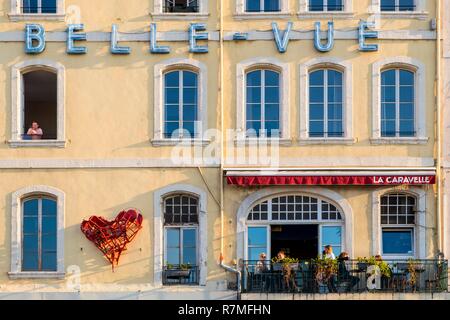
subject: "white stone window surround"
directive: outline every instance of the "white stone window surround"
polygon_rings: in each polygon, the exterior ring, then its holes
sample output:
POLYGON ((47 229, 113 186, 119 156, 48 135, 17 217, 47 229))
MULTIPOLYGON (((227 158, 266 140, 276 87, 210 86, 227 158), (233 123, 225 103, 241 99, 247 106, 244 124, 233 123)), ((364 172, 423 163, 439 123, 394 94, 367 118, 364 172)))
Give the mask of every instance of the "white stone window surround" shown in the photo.
POLYGON ((23 188, 13 193, 11 200, 11 270, 8 274, 11 279, 61 279, 65 277, 64 254, 65 202, 65 194, 60 190, 49 186, 41 185, 36 185, 23 188), (27 198, 34 195, 47 195, 56 199, 57 203, 57 272, 43 272, 39 271, 31 272, 27 271, 23 273, 22 268, 22 201, 27 198))
POLYGON ((191 13, 164 13, 164 0, 154 0, 154 6, 153 13, 150 15, 156 20, 205 20, 209 18, 208 7, 208 0, 198 0, 199 6, 199 12, 191 13))
POLYGON ((310 187, 298 186, 296 187, 271 187, 259 190, 253 193, 243 200, 237 212, 236 248, 237 260, 245 259, 246 255, 245 250, 246 250, 247 226, 248 225, 247 221, 249 210, 256 204, 265 198, 296 194, 314 197, 319 197, 324 199, 337 206, 342 215, 344 221, 343 228, 344 237, 343 238, 343 248, 350 256, 354 256, 353 245, 353 212, 351 207, 347 200, 343 196, 336 192, 322 187, 310 187))
POLYGON ((235 19, 243 20, 250 19, 286 19, 291 18, 291 14, 289 10, 289 4, 290 0, 280 0, 280 12, 246 12, 246 0, 236 0, 236 11, 234 15, 235 19))
POLYGON ((299 10, 297 14, 299 18, 307 18, 330 19, 349 19, 354 17, 353 7, 352 0, 343 0, 344 7, 343 11, 317 11, 317 12, 309 10, 309 0, 299 0, 299 10))
POLYGON ((416 19, 423 20, 427 18, 429 14, 426 10, 426 0, 415 0, 415 7, 416 5, 415 11, 381 11, 381 0, 372 0, 371 5, 368 10, 370 14, 378 15, 382 18, 389 19, 416 19))
POLYGON ((401 191, 394 187, 389 189, 383 188, 372 192, 372 255, 382 254, 382 230, 383 228, 381 224, 381 210, 380 205, 382 196, 392 193, 400 193, 410 195, 416 197, 416 206, 417 210, 416 223, 413 227, 414 231, 414 256, 394 255, 383 255, 383 258, 396 260, 397 259, 406 259, 410 258, 423 259, 427 259, 426 252, 426 214, 427 210, 426 199, 427 194, 423 188, 417 187, 410 187, 409 190, 401 191))
POLYGON ((372 69, 372 110, 373 118, 371 144, 425 144, 430 140, 426 135, 426 72, 425 65, 416 59, 409 57, 399 56, 401 57, 391 57, 380 60, 373 64, 372 69), (416 137, 381 137, 381 72, 392 68, 400 68, 414 72, 415 76, 415 125, 416 137))
POLYGON ((49 60, 39 59, 29 60, 18 63, 12 67, 11 80, 11 101, 12 105, 11 120, 11 140, 8 141, 10 146, 14 148, 21 147, 55 147, 64 148, 66 143, 65 138, 65 67, 60 63, 49 60), (24 104, 23 93, 23 74, 30 72, 40 70, 48 71, 57 74, 57 140, 22 140, 23 116, 24 104))
POLYGON ((241 62, 237 64, 236 85, 237 96, 236 100, 237 118, 237 132, 236 141, 239 145, 243 143, 251 143, 276 141, 281 145, 288 145, 292 143, 292 140, 290 130, 290 102, 289 94, 290 90, 290 68, 288 63, 281 62, 275 58, 269 57, 256 57, 241 62), (258 138, 252 137, 247 137, 246 132, 246 73, 256 69, 267 69, 279 72, 280 76, 280 111, 281 115, 280 120, 280 124, 281 136, 269 138, 263 137, 258 138))
POLYGON ((357 141, 353 136, 353 79, 352 64, 342 59, 330 57, 318 57, 300 65, 300 102, 299 119, 300 123, 299 144, 352 144, 357 141), (309 73, 318 69, 334 69, 343 73, 343 119, 344 137, 333 137, 329 138, 321 137, 317 138, 313 137, 309 137, 309 73))
POLYGON ((11 9, 8 15, 11 21, 26 21, 37 20, 48 21, 46 20, 55 21, 64 21, 66 16, 65 9, 65 0, 56 0, 57 6, 57 13, 22 13, 22 0, 11 0, 11 9))
POLYGON ((155 65, 154 70, 154 136, 151 142, 153 146, 171 146, 179 144, 188 145, 206 145, 211 141, 204 138, 204 134, 208 127, 207 106, 207 91, 208 75, 206 65, 194 59, 174 58, 162 62, 155 65), (164 74, 169 71, 176 70, 189 70, 198 73, 198 115, 199 131, 194 138, 187 138, 173 139, 164 137, 164 74))
POLYGON ((199 281, 199 285, 205 286, 207 281, 207 229, 207 193, 201 189, 191 185, 183 184, 174 184, 163 188, 159 189, 154 192, 154 277, 154 285, 158 287, 162 287, 162 275, 164 263, 163 259, 165 246, 164 241, 164 216, 163 211, 164 203, 164 199, 168 196, 176 194, 185 194, 194 196, 199 199, 199 208, 198 239, 199 257, 198 257, 200 272, 199 281))

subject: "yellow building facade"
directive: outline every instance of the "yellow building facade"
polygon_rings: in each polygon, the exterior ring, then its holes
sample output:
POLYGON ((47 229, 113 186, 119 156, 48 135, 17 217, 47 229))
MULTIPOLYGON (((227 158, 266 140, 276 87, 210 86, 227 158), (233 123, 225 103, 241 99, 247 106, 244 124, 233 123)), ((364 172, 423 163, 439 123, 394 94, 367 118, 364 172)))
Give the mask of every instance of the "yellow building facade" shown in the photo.
MULTIPOLYGON (((0 71, 0 121, 4 143, 0 145, 0 254, 0 298, 33 298, 234 299, 238 290, 244 298, 261 298, 259 289, 250 288, 256 261, 263 252, 271 259, 280 251, 304 261, 318 256, 328 244, 336 253, 347 252, 351 259, 380 255, 387 261, 423 260, 427 267, 419 284, 432 291, 438 278, 429 269, 444 250, 443 227, 436 160, 438 156, 436 74, 438 1, 415 0, 409 5, 374 0, 311 2, 304 0, 253 1, 99 1, 76 0, 38 1, 0 0, 0 44, 2 48, 0 71), (79 229, 82 221, 94 215, 113 220, 120 211, 133 207, 143 215, 142 228, 113 269, 100 251, 79 229), (320 32, 314 33, 318 21, 320 32)), ((406 283, 397 293, 404 294, 411 289, 406 283)), ((408 298, 428 297, 411 291, 408 298)))

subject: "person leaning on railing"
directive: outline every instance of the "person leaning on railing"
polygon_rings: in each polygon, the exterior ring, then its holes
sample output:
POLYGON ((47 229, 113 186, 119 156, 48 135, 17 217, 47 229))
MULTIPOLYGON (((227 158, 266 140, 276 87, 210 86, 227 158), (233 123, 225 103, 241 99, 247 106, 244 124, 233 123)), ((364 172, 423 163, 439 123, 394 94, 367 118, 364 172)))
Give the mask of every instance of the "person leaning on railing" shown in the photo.
POLYGON ((43 131, 40 127, 38 123, 39 122, 33 121, 32 124, 27 133, 27 135, 31 137, 32 140, 38 140, 42 139, 43 133, 43 131))
POLYGON ((354 287, 360 282, 359 278, 351 275, 347 268, 347 264, 349 260, 349 255, 347 252, 343 252, 339 255, 338 260, 338 280, 340 283, 343 282, 349 282, 349 284, 346 289, 347 292, 351 292, 354 287))

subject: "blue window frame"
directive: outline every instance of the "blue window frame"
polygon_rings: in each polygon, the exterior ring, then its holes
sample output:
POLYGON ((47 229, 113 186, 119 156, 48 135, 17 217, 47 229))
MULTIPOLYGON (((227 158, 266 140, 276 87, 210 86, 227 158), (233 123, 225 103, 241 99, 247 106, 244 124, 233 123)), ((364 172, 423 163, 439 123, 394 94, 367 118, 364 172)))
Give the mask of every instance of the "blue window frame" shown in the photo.
POLYGON ((403 228, 397 229, 387 228, 383 228, 382 232, 383 254, 411 255, 413 255, 414 251, 414 228, 403 228))
POLYGON ((280 0, 246 0, 246 12, 277 12, 281 11, 280 0))
POLYGON ((178 266, 183 264, 187 264, 191 266, 197 266, 197 229, 190 227, 182 227, 172 228, 166 228, 166 264, 171 265, 178 266))
POLYGON ((247 260, 258 261, 261 253, 266 253, 268 256, 268 226, 264 226, 260 227, 248 227, 248 240, 247 238, 248 255, 247 260))
POLYGON ((22 241, 22 271, 57 271, 57 204, 55 200, 47 197, 34 197, 23 201, 23 213, 22 222, 23 226, 22 241))
POLYGON ((342 251, 342 227, 340 226, 322 226, 321 229, 321 236, 322 242, 321 247, 323 252, 325 246, 330 245, 331 245, 333 249, 333 253, 334 253, 336 257, 339 256, 342 251))
POLYGON ((309 11, 343 11, 344 7, 343 2, 343 0, 309 0, 309 11))
POLYGON ((280 76, 278 72, 270 70, 256 70, 247 73, 246 78, 246 130, 248 136, 267 137, 280 137, 280 76))
POLYGON ((164 77, 165 102, 164 119, 164 138, 191 138, 197 136, 198 110, 198 75, 194 72, 186 70, 177 70, 166 73, 164 77))
POLYGON ((400 69, 391 69, 382 72, 381 77, 381 137, 413 137, 416 135, 415 126, 415 75, 412 71, 400 69))
POLYGON ((335 137, 344 137, 343 124, 343 75, 340 71, 329 69, 322 69, 314 71, 309 74, 309 136, 313 138, 322 137, 326 138, 335 137))
POLYGON ((381 0, 381 11, 414 11, 416 6, 415 5, 415 0, 381 0))
POLYGON ((57 12, 57 0, 22 0, 22 12, 25 13, 46 14, 56 14, 57 12))

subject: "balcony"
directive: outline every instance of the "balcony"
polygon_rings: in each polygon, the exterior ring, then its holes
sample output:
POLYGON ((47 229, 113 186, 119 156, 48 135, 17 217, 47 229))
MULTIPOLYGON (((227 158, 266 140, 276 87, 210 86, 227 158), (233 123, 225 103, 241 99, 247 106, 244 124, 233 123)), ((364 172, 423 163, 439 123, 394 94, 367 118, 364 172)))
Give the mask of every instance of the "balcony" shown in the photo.
POLYGON ((168 265, 164 267, 163 274, 163 285, 199 285, 199 266, 183 265, 168 265))
POLYGON ((264 264, 257 261, 244 261, 242 267, 242 293, 262 293, 266 294, 289 293, 321 294, 336 293, 363 293, 368 292, 391 293, 438 293, 447 292, 448 286, 448 260, 386 260, 382 263, 369 260, 351 260, 338 262, 337 260, 312 260, 286 264, 275 263, 268 261, 264 264))

